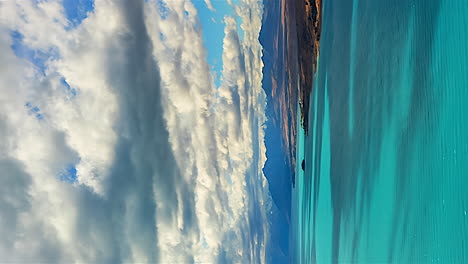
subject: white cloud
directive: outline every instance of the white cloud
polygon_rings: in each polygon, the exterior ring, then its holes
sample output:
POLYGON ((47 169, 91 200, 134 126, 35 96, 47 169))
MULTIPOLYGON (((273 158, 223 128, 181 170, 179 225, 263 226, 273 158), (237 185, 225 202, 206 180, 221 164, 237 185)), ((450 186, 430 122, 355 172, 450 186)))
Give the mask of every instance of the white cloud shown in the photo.
POLYGON ((262 10, 261 1, 243 1, 237 12, 242 20, 244 39, 240 39, 234 19, 226 17, 223 62, 222 85, 216 89, 212 79, 195 7, 190 1, 167 1, 168 14, 162 19, 155 1, 95 1, 95 10, 76 28, 66 30, 68 23, 58 2, 8 1, 0 4, 0 114, 0 179, 2 186, 0 212, 8 216, 2 219, 0 231, 7 238, 0 245, 0 256, 10 256, 4 261, 83 262, 215 262, 226 260, 237 262, 264 262, 269 229, 265 221, 269 196, 267 184, 261 170, 265 161, 263 131, 265 98, 261 86, 261 48, 258 40, 262 10), (44 74, 29 60, 15 56, 10 35, 13 30, 24 35, 23 41, 29 48, 42 51, 57 50, 60 56, 46 60, 47 67, 44 74), (70 165, 76 166, 77 183, 61 182, 59 175, 70 165), (24 105, 29 102, 38 108, 44 118, 38 119, 24 105), (72 97, 62 79, 78 92, 72 97))
POLYGON ((205 0, 205 3, 207 7, 210 11, 214 12, 216 11, 211 2, 211 0, 205 0))

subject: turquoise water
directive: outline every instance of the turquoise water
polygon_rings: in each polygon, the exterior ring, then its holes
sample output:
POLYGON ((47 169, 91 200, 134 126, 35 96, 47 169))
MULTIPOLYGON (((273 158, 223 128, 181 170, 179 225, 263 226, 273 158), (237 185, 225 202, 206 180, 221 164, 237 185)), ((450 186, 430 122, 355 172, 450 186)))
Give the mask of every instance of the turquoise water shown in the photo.
POLYGON ((299 263, 468 263, 468 0, 441 1, 427 0, 324 0, 322 38, 318 72, 316 73, 309 112, 309 135, 299 130, 297 144, 298 165, 306 159, 306 171, 296 167, 297 179, 292 199, 291 262, 299 263))

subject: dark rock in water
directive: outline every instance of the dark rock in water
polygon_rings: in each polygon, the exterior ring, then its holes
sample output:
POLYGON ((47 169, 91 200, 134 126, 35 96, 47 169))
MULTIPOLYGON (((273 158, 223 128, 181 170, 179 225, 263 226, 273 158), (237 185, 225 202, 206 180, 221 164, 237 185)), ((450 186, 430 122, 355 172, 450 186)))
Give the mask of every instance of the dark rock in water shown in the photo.
POLYGON ((302 163, 301 167, 302 165, 302 170, 305 171, 305 160, 303 159, 302 163))

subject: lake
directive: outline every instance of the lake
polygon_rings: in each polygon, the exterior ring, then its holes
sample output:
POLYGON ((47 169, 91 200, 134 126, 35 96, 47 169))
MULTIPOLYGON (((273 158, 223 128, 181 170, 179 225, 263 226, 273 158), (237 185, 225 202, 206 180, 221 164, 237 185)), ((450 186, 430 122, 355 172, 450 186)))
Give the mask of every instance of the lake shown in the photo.
POLYGON ((291 262, 299 263, 468 263, 468 0, 439 1, 425 0, 323 0, 323 23, 320 56, 310 101, 308 136, 301 129, 297 134, 296 188, 292 191, 291 252, 291 262), (305 158, 305 172, 300 166, 305 158))

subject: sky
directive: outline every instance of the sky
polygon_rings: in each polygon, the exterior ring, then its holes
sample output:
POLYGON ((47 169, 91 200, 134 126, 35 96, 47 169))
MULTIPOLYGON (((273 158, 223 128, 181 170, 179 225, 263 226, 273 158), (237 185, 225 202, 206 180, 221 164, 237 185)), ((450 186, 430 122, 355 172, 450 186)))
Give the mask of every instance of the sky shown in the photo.
POLYGON ((274 210, 267 180, 262 169, 267 158, 265 145, 266 97, 262 87, 262 48, 258 40, 262 20, 263 4, 260 0, 24 0, 20 1, 0 1, 0 232, 0 258, 2 262, 44 262, 117 263, 121 262, 182 263, 263 263, 274 261, 271 216, 274 210))

